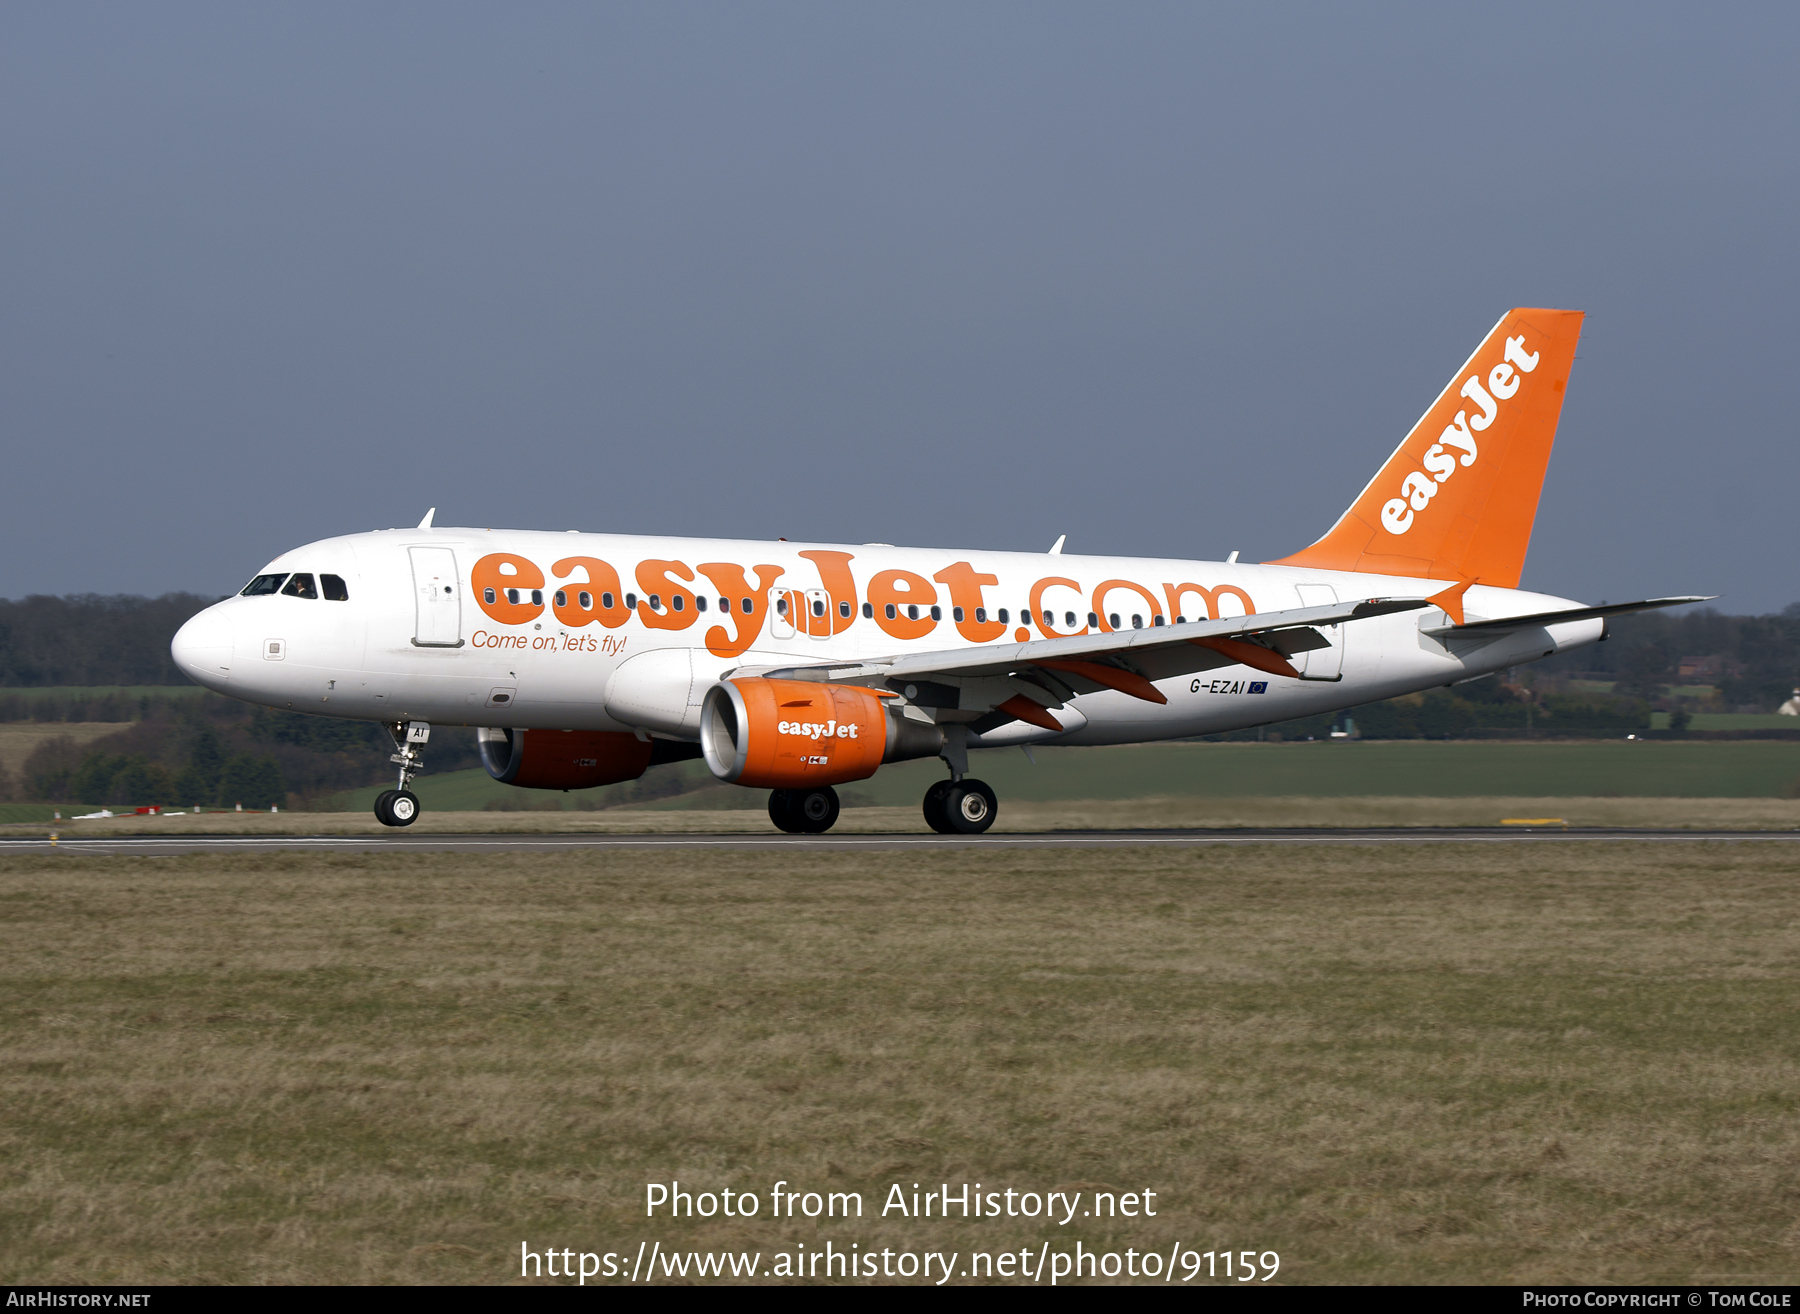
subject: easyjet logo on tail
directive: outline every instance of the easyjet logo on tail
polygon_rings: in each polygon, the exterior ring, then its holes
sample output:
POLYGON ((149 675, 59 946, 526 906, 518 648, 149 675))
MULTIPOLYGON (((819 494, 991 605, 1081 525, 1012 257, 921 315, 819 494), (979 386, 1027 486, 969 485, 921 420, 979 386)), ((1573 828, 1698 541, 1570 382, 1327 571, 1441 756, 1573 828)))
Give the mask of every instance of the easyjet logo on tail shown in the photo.
POLYGON ((1504 359, 1489 372, 1485 389, 1478 373, 1468 376, 1459 392, 1480 411, 1471 417, 1467 411, 1459 411, 1421 460, 1425 471, 1412 470, 1403 478, 1399 496, 1387 500, 1381 510, 1381 524, 1390 534, 1403 535, 1412 527, 1416 513, 1423 512, 1460 465, 1471 468, 1480 457, 1476 435, 1488 429, 1497 418, 1501 402, 1509 401, 1519 392, 1523 376, 1537 369, 1541 353, 1526 353, 1524 333, 1505 339, 1504 359))

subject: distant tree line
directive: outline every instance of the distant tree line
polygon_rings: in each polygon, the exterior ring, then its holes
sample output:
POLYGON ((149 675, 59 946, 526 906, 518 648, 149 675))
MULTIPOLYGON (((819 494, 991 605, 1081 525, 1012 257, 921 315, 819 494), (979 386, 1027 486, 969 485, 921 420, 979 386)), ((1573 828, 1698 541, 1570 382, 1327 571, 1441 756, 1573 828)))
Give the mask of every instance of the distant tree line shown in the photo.
POLYGON ((218 599, 187 593, 169 593, 156 598, 125 595, 30 596, 18 601, 0 599, 0 687, 23 688, 51 686, 176 685, 189 683, 170 658, 170 642, 184 621, 218 599))
MULTIPOLYGON (((148 714, 82 746, 69 736, 52 737, 33 750, 15 780, 0 774, 0 797, 53 803, 230 807, 317 806, 334 793, 392 780, 391 741, 379 723, 338 720, 251 706, 208 693, 185 698, 144 700, 148 714)), ((479 765, 472 730, 446 727, 434 736, 426 756, 432 771, 453 771, 479 765)))
POLYGON ((1614 692, 1654 700, 1662 694, 1664 686, 1686 683, 1676 669, 1684 656, 1714 656, 1724 660, 1723 675, 1703 682, 1718 684, 1726 708, 1773 712, 1800 684, 1800 602, 1775 615, 1730 616, 1710 607, 1675 615, 1661 611, 1613 618, 1608 641, 1533 663, 1531 669, 1549 677, 1582 672, 1617 681, 1614 692))

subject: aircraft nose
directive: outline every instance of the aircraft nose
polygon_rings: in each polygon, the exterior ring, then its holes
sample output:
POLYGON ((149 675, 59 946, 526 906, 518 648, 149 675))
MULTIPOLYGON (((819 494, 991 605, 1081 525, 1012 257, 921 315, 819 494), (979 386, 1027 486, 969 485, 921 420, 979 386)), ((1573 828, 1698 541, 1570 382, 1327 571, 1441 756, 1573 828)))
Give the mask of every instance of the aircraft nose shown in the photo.
POLYGON ((180 628, 171 643, 171 655, 182 672, 197 683, 222 692, 230 678, 233 659, 233 636, 229 619, 220 613, 220 606, 216 604, 194 616, 180 628))

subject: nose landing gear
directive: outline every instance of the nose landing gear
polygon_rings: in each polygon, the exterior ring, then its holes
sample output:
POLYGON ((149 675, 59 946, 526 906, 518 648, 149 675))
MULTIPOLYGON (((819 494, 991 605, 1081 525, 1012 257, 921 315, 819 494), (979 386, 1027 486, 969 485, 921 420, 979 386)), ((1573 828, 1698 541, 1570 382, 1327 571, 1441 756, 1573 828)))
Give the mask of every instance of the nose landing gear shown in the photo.
POLYGON ((412 778, 424 769, 422 756, 414 746, 429 742, 430 724, 416 721, 385 723, 397 750, 389 759, 399 766, 398 789, 383 791, 375 800, 373 811, 375 818, 384 826, 403 827, 412 824, 422 810, 419 799, 408 787, 412 778))

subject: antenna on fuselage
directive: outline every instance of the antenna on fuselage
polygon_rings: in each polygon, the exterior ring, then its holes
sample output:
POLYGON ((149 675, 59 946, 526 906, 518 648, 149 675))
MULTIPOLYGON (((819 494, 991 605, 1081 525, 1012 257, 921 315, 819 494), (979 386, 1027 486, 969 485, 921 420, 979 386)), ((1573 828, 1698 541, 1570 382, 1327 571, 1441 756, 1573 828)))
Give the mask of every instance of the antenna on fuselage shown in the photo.
POLYGON ((1048 555, 1061 555, 1066 538, 1066 534, 1059 536, 1055 542, 1048 551, 1048 555))
POLYGON ((434 506, 428 510, 418 526, 419 529, 430 529, 434 527, 432 523, 436 508, 434 506))

